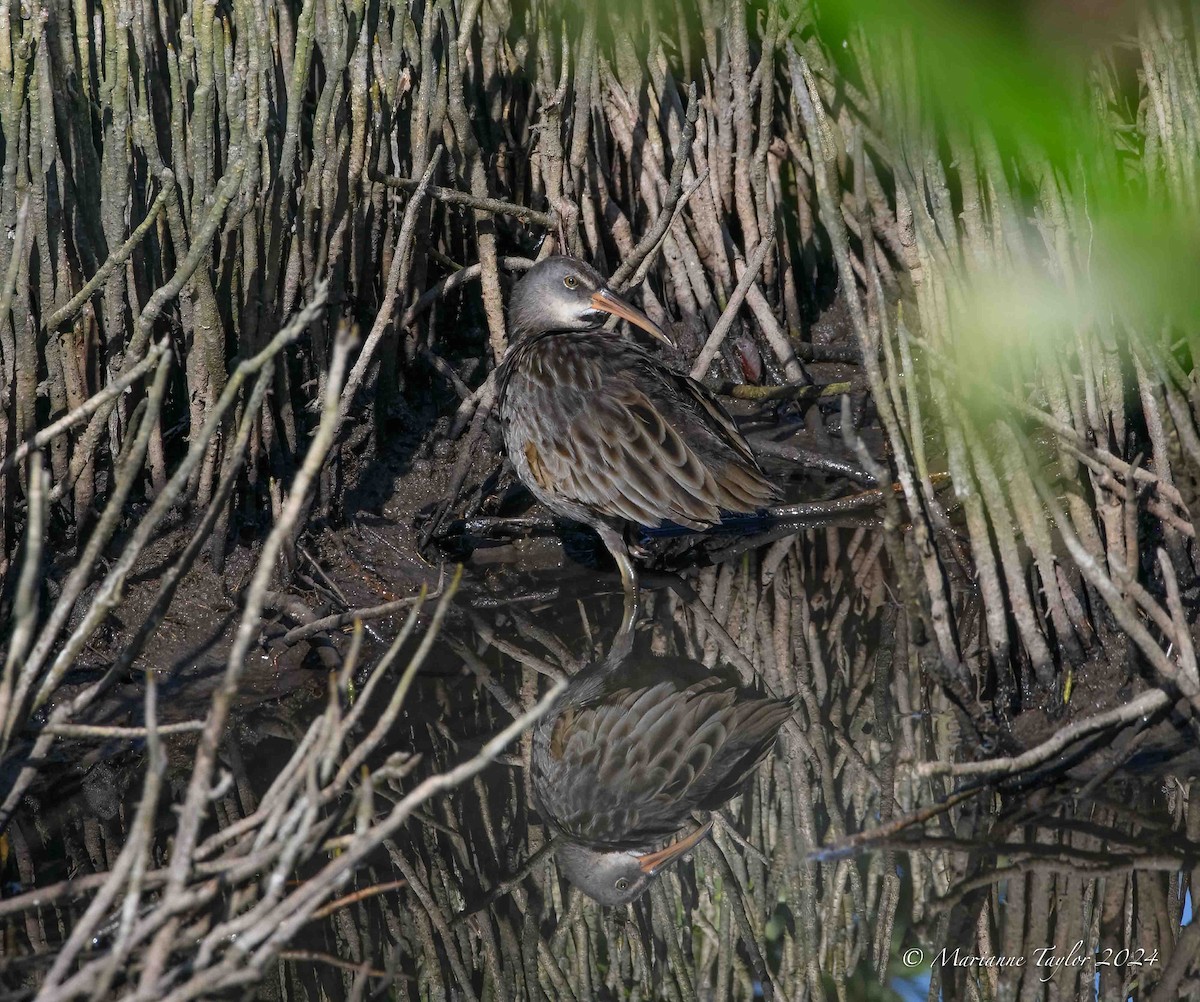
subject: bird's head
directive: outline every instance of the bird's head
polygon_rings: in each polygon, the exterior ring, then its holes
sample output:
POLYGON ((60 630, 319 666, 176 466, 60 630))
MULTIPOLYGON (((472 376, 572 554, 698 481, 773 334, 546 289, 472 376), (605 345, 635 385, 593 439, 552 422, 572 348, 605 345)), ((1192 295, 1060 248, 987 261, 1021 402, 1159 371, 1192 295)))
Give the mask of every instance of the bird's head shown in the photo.
POLYGON ((610 289, 601 275, 584 262, 566 256, 552 256, 534 265, 515 286, 511 294, 508 313, 510 325, 516 335, 536 334, 548 331, 579 331, 598 328, 609 314, 628 321, 669 346, 674 346, 669 337, 641 311, 627 302, 610 289))
POLYGON ((557 852, 558 869, 570 882, 603 905, 612 906, 627 904, 639 897, 665 868, 680 859, 695 847, 711 831, 711 820, 689 835, 656 852, 640 853, 633 851, 601 851, 571 842, 566 843, 557 852))

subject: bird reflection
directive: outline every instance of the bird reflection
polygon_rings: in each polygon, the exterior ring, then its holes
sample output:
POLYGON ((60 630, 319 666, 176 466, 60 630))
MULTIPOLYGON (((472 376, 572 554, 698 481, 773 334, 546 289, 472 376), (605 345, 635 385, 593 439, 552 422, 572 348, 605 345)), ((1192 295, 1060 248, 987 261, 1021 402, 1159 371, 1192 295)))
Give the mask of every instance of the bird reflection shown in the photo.
POLYGON ((745 780, 773 749, 781 726, 794 710, 795 703, 753 694, 711 674, 697 662, 632 654, 627 630, 606 659, 577 674, 534 734, 532 752, 532 785, 539 813, 556 834, 558 869, 570 882, 604 905, 621 905, 635 900, 663 870, 693 849, 709 831, 712 821, 679 838, 693 811, 714 811, 736 795, 745 780), (672 838, 664 848, 653 847, 672 838))

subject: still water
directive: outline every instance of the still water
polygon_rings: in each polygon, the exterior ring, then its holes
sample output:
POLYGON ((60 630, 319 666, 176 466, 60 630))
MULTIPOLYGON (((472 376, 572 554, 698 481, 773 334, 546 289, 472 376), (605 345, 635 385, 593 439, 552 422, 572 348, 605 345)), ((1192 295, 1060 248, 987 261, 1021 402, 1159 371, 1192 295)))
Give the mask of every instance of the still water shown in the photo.
MULTIPOLYGON (((372 791, 374 810, 385 811, 422 780, 469 758, 553 685, 619 655, 650 684, 683 665, 739 700, 786 701, 791 710, 760 762, 741 762, 745 777, 717 811, 680 815, 680 835, 712 828, 645 881, 632 903, 605 907, 563 879, 530 776, 534 737, 527 731, 482 772, 428 802, 373 854, 267 972, 253 993, 262 998, 537 999, 724 999, 1125 998, 1148 979, 1181 998, 1188 990, 1181 963, 1171 983, 1174 931, 1191 921, 1191 898, 1181 878, 1195 865, 1200 818, 1186 799, 1189 755, 1166 720, 1131 736, 1096 735, 1020 775, 953 776, 944 764, 999 755, 940 686, 930 646, 913 635, 897 598, 878 529, 811 529, 682 577, 648 577, 636 618, 629 620, 615 579, 575 566, 538 578, 471 568, 371 768, 394 756, 372 791)), ((144 751, 98 750, 33 797, 9 836, 5 896, 110 867, 127 835, 145 762, 144 751)), ((208 834, 252 814, 326 700, 328 666, 311 657, 298 669, 260 677, 220 752, 226 782, 208 834)), ((5 997, 31 997, 39 970, 86 899, 3 916, 5 997)), ((363 637, 361 681, 402 622, 381 619, 363 637)), ((1054 720, 1044 709, 1013 722, 1033 746, 1054 720)), ((192 754, 184 741, 172 755, 167 778, 181 791, 192 754)), ((173 816, 165 806, 158 815, 159 853, 165 854, 173 816)), ((638 852, 659 849, 677 837, 659 830, 638 852)), ((1104 682, 1081 675, 1075 699, 1104 682)), ((660 728, 642 757, 652 759, 666 738, 660 728)))

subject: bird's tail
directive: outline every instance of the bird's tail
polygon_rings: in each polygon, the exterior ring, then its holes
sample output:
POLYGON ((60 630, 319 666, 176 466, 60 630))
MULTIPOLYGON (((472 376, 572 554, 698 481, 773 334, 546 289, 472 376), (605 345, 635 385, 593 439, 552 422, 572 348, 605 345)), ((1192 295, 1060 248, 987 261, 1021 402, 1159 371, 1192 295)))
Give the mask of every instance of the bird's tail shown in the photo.
MULTIPOLYGON (((724 535, 752 535, 780 528, 812 528, 842 524, 855 525, 870 524, 880 516, 889 492, 899 494, 903 488, 898 484, 893 484, 888 488, 873 488, 834 498, 770 506, 753 513, 725 513, 720 522, 705 532, 724 535)), ((643 529, 644 538, 649 541, 675 538, 694 534, 695 530, 672 523, 666 523, 660 527, 643 529)), ((950 485, 951 479, 947 472, 929 476, 935 491, 950 485)))

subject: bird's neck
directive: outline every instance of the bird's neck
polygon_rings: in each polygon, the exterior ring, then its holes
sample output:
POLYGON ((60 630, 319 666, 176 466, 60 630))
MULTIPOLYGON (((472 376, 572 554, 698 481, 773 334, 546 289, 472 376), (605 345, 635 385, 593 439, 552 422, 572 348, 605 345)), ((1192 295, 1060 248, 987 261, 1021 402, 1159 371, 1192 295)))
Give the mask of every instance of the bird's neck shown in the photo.
POLYGON ((584 328, 570 328, 548 327, 543 324, 529 325, 510 319, 509 326, 509 337, 510 343, 518 343, 545 336, 562 335, 603 336, 615 336, 615 332, 609 332, 600 325, 584 328))

